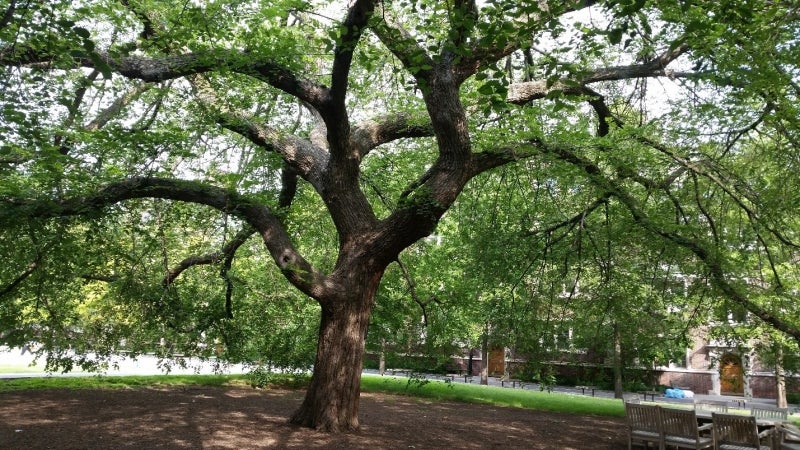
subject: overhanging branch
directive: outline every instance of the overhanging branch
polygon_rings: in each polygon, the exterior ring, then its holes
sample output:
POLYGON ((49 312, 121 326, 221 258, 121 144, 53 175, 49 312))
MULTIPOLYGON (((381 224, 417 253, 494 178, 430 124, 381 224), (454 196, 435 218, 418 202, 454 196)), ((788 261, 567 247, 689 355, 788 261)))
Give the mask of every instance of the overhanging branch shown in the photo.
POLYGON ((320 189, 319 174, 323 172, 329 158, 329 154, 309 141, 290 134, 284 133, 267 125, 263 121, 249 113, 232 108, 219 98, 215 89, 203 76, 190 76, 189 78, 198 100, 221 126, 246 138, 251 142, 264 150, 280 154, 286 165, 292 167, 293 171, 320 189))
POLYGON ((269 207, 233 191, 195 181, 141 177, 110 184, 92 195, 62 200, 54 199, 0 199, 0 225, 7 221, 18 220, 23 217, 54 218, 68 216, 97 215, 109 206, 128 200, 143 198, 158 198, 205 205, 240 218, 254 228, 261 236, 274 261, 290 282, 303 292, 317 299, 325 285, 324 276, 311 266, 294 247, 279 218, 269 207))
POLYGON ((776 316, 751 300, 736 288, 723 268, 723 258, 714 248, 707 245, 697 238, 692 238, 682 235, 678 231, 664 229, 651 219, 635 199, 623 188, 603 173, 602 169, 591 161, 580 156, 569 147, 552 145, 543 147, 545 152, 583 170, 591 181, 618 199, 630 212, 635 222, 648 231, 692 252, 706 267, 710 272, 712 281, 727 297, 766 323, 783 332, 800 342, 800 329, 788 322, 776 316))
POLYGON ((553 93, 559 92, 565 95, 592 95, 584 87, 590 84, 605 81, 616 81, 628 79, 651 77, 683 77, 696 76, 697 74, 667 70, 667 65, 689 50, 689 46, 684 44, 663 53, 652 60, 645 63, 595 69, 579 78, 559 80, 555 82, 540 80, 510 84, 507 96, 507 102, 514 104, 524 104, 530 101, 544 98, 553 93))
MULTIPOLYGON (((160 82, 198 74, 222 70, 229 70, 253 77, 306 102, 317 108, 322 108, 329 99, 329 88, 311 81, 296 76, 292 70, 247 51, 226 49, 206 52, 196 52, 155 57, 131 55, 125 56, 114 56, 103 50, 96 50, 96 58, 84 57, 74 57, 75 64, 82 67, 103 69, 97 66, 98 60, 103 62, 114 72, 127 78, 141 80, 147 82, 160 82)), ((29 47, 19 43, 11 52, 0 52, 0 66, 33 66, 47 68, 50 63, 63 57, 42 50, 29 47)))

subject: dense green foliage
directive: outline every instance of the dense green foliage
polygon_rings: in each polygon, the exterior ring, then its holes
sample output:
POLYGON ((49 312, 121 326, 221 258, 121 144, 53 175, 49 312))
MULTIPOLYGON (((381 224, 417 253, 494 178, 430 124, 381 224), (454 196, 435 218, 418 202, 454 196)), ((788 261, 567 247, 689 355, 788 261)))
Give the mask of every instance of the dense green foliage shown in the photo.
POLYGON ((615 358, 615 367, 678 361, 689 343, 689 329, 709 325, 732 345, 757 346, 765 362, 798 370, 800 262, 800 123, 800 13, 790 1, 580 1, 568 2, 360 0, 343 4, 300 0, 176 2, 157 0, 118 0, 27 2, 13 0, 0 7, 0 297, 0 344, 15 345, 37 342, 51 369, 96 368, 117 352, 214 357, 268 367, 339 370, 362 360, 331 358, 366 350, 400 357, 423 354, 442 371, 452 353, 482 346, 512 347, 531 362, 530 375, 546 379, 542 361, 615 358), (325 327, 358 339, 324 338, 325 327))

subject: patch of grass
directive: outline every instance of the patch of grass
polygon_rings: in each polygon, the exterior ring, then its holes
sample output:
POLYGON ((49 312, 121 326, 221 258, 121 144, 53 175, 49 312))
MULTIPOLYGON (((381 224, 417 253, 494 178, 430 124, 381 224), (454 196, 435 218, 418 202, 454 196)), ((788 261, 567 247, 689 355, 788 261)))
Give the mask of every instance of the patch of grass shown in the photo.
POLYGON ((204 386, 221 386, 248 385, 244 375, 165 375, 143 376, 99 376, 51 377, 37 377, 0 380, 0 392, 7 391, 37 389, 112 389, 144 387, 204 386))
POLYGON ((573 395, 526 390, 458 383, 432 382, 423 384, 415 383, 408 383, 408 379, 395 377, 364 375, 362 379, 362 392, 382 392, 426 398, 430 399, 513 407, 578 414, 591 414, 621 417, 625 415, 623 404, 617 399, 573 395))

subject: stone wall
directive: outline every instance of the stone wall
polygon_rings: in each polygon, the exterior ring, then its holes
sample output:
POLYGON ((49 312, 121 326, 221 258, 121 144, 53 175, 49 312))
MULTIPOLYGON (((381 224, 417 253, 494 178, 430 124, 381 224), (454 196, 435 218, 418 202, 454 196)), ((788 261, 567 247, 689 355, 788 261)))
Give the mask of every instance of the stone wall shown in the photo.
POLYGON ((661 372, 659 378, 659 384, 665 386, 669 386, 688 389, 697 394, 708 394, 713 388, 713 374, 707 371, 699 371, 679 370, 666 370, 661 372))

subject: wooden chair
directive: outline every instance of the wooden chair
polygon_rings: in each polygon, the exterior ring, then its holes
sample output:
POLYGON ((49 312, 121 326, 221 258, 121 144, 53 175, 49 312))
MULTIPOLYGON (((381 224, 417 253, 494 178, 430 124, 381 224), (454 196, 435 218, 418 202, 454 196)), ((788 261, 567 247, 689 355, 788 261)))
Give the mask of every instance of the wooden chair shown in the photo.
POLYGON ((701 436, 701 432, 712 429, 712 424, 708 424, 698 427, 696 412, 693 410, 685 410, 674 408, 661 408, 662 426, 665 446, 673 446, 698 450, 713 447, 714 442, 712 438, 708 436, 701 436))
POLYGON ((657 443, 659 450, 665 450, 662 427, 661 412, 661 406, 655 405, 625 402, 625 407, 628 426, 628 450, 632 450, 633 441, 641 441, 647 449, 650 442, 657 443))
POLYGON ((788 419, 788 408, 779 408, 774 406, 768 405, 751 404, 750 411, 752 415, 758 418, 785 420, 784 421, 788 419))
POLYGON ((779 426, 778 431, 780 433, 779 440, 779 450, 800 450, 800 428, 790 423, 784 423, 779 426))
POLYGON ((695 399, 694 404, 696 410, 701 410, 724 413, 728 413, 728 405, 727 401, 717 400, 695 399))
POLYGON ((761 450, 770 450, 772 445, 761 445, 760 440, 767 438, 771 440, 774 429, 769 429, 759 433, 755 417, 742 415, 728 414, 712 412, 714 450, 746 450, 750 449, 761 450))

